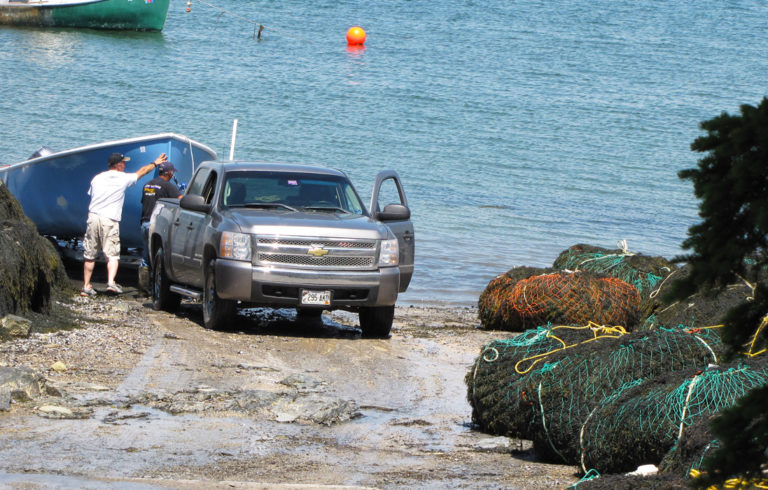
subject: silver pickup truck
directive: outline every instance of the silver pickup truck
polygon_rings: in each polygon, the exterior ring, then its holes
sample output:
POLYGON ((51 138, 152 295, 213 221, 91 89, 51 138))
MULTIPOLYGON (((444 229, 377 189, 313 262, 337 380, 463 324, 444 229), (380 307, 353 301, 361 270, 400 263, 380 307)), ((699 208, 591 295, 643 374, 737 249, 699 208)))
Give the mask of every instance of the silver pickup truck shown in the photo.
POLYGON ((358 312, 361 330, 366 337, 389 337, 398 293, 406 291, 414 270, 414 232, 403 186, 396 171, 384 171, 377 174, 368 211, 345 173, 336 170, 295 164, 228 162, 205 162, 199 165, 182 199, 160 199, 154 208, 149 230, 153 303, 156 309, 176 311, 183 296, 202 300, 204 327, 213 329, 225 326, 237 306, 294 307, 300 315, 319 316, 323 310, 343 309, 358 312))

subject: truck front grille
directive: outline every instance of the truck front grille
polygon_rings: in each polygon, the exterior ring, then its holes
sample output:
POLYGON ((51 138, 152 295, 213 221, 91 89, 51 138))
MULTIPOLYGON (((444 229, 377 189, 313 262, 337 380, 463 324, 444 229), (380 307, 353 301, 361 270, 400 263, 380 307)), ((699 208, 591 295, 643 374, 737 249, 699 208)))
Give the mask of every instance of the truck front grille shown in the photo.
POLYGON ((378 249, 376 240, 329 239, 311 239, 292 237, 258 237, 256 245, 256 253, 254 257, 254 263, 260 265, 273 265, 331 270, 370 270, 375 268, 378 249))

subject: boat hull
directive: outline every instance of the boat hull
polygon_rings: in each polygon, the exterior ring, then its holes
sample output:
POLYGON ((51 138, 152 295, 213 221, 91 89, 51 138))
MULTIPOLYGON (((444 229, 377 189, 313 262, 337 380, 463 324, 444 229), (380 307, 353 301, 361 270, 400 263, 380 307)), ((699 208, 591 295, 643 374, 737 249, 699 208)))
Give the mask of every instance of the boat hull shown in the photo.
POLYGON ((0 2, 0 24, 19 26, 92 28, 97 29, 158 31, 163 29, 166 19, 170 0, 91 0, 75 4, 53 4, 53 2, 33 1, 22 3, 12 3, 0 2))
MULTIPOLYGON (((0 178, 20 203, 26 215, 35 223, 40 234, 62 240, 83 239, 90 200, 88 193, 91 179, 97 174, 108 169, 107 162, 109 155, 115 152, 123 153, 131 158, 126 167, 125 172, 135 172, 164 152, 177 169, 175 177, 179 184, 188 182, 198 165, 203 161, 216 159, 216 152, 202 144, 172 132, 149 136, 108 142, 76 148, 39 157, 5 167, 0 169, 0 178)), ((156 169, 151 175, 142 177, 137 184, 127 189, 120 228, 121 244, 124 248, 142 248, 142 241, 140 231, 142 185, 158 174, 156 169)))

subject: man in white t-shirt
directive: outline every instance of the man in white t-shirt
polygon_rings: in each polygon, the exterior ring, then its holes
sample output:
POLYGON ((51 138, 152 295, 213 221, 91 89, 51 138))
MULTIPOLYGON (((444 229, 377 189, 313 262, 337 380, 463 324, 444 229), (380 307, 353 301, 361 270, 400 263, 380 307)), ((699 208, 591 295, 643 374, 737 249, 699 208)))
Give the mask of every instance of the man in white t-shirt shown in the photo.
POLYGON ((107 259, 107 291, 116 294, 122 293, 121 287, 115 283, 120 254, 120 234, 119 227, 126 190, 144 176, 153 171, 156 166, 167 161, 167 157, 164 152, 153 162, 140 168, 136 173, 125 173, 126 162, 131 159, 119 153, 113 153, 108 160, 109 169, 97 175, 92 179, 88 193, 91 197, 86 232, 83 242, 84 256, 84 284, 81 292, 82 296, 92 296, 96 294, 90 281, 94 268, 96 257, 101 249, 107 259))

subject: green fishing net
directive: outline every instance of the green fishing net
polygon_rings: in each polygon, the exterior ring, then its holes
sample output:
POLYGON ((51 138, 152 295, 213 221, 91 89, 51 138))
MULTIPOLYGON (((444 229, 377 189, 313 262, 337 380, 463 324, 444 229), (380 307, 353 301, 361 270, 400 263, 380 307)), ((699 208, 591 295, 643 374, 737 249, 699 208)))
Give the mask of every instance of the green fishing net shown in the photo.
POLYGON ((577 244, 560 253, 552 267, 558 270, 587 271, 620 279, 634 286, 645 299, 663 280, 668 275, 678 267, 663 257, 654 257, 630 252, 625 248, 611 250, 584 244, 577 244))
POLYGON ((663 329, 653 332, 627 332, 596 326, 581 330, 558 328, 529 330, 517 338, 494 341, 485 346, 466 378, 469 401, 473 409, 473 421, 483 430, 493 434, 514 436, 533 440, 537 457, 549 461, 579 464, 579 438, 581 426, 600 402, 629 384, 688 367, 700 367, 717 361, 724 348, 715 329, 692 331, 684 329, 663 329))
MULTIPOLYGON (((712 366, 703 369, 691 368, 646 380, 638 385, 618 390, 615 394, 604 399, 589 419, 585 421, 581 438, 581 463, 583 468, 593 468, 600 472, 614 473, 634 470, 640 464, 660 464, 665 456, 681 439, 683 434, 698 421, 709 417, 734 404, 736 400, 754 388, 764 386, 768 381, 768 367, 762 358, 751 365, 744 361, 738 361, 722 367, 712 366)), ((701 455, 695 455, 694 459, 701 460, 701 455)))
MULTIPOLYGON (((718 325, 723 324, 727 312, 737 306, 751 300, 755 293, 753 287, 745 281, 740 281, 726 286, 722 290, 700 291, 682 300, 668 305, 658 302, 644 308, 643 312, 646 319, 642 328, 651 329, 661 326, 668 326, 685 325, 689 327, 696 327, 718 325)), ((675 280, 687 277, 691 267, 687 265, 676 270, 659 286, 656 298, 661 298, 669 292, 675 280)))
POLYGON ((531 439, 530 424, 532 416, 530 394, 523 392, 521 380, 527 377, 533 377, 537 379, 549 370, 542 368, 550 355, 579 343, 624 335, 623 329, 609 329, 598 326, 575 327, 551 325, 528 330, 513 338, 493 341, 485 346, 465 379, 468 389, 468 399, 473 409, 473 421, 488 433, 531 439))

